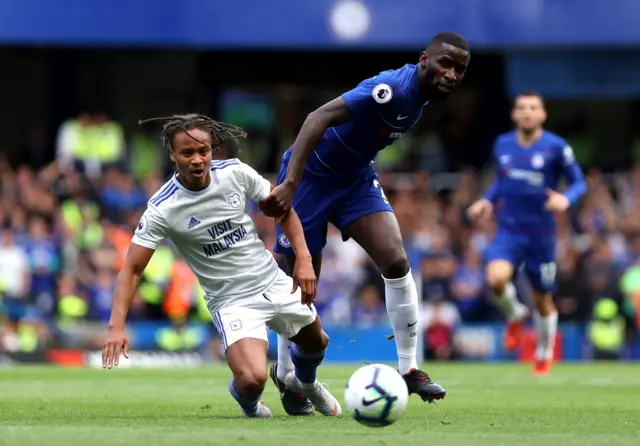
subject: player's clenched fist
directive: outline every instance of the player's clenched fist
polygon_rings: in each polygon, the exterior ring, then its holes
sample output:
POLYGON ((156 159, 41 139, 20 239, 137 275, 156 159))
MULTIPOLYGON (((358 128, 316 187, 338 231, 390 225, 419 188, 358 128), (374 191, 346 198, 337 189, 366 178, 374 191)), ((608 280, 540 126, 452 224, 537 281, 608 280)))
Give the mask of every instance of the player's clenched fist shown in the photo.
POLYGON ((547 200, 545 204, 546 210, 556 213, 560 213, 564 212, 569 208, 570 204, 569 199, 564 195, 548 188, 547 193, 547 200))
POLYGON ((291 292, 293 294, 299 286, 301 290, 301 303, 308 306, 314 302, 316 295, 317 278, 313 268, 311 257, 306 258, 297 258, 292 276, 293 282, 293 288, 291 292))
POLYGON ((493 211, 493 205, 488 199, 482 199, 477 201, 472 205, 468 208, 467 212, 469 216, 472 220, 484 220, 490 217, 493 211))
POLYGON ((129 351, 128 338, 123 328, 112 328, 104 345, 102 355, 102 362, 103 368, 111 368, 119 364, 120 352, 123 350, 125 358, 129 358, 129 351))
POLYGON ((296 189, 291 185, 285 182, 283 184, 276 186, 266 198, 259 202, 259 207, 262 212, 269 217, 280 218, 284 216, 288 213, 292 206, 293 197, 296 189))

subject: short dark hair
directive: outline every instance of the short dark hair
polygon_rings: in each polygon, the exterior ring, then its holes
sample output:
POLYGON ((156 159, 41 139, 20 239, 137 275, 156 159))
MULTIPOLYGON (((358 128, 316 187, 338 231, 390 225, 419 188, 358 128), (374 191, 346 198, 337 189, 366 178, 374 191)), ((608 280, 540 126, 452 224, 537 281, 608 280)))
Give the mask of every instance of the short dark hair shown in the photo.
POLYGON ((188 130, 199 129, 208 132, 211 138, 212 150, 218 149, 223 142, 230 140, 238 149, 239 143, 239 139, 248 136, 242 128, 222 122, 216 121, 204 115, 196 114, 186 114, 184 115, 175 115, 167 117, 157 117, 138 121, 139 126, 150 122, 163 121, 165 122, 162 129, 161 136, 161 140, 163 145, 167 150, 171 150, 174 137, 179 131, 183 131, 191 138, 201 143, 200 141, 188 134, 188 130))
POLYGON ((514 99, 514 105, 517 100, 522 97, 534 97, 538 98, 541 102, 544 107, 545 103, 545 102, 543 97, 542 94, 537 91, 533 90, 525 90, 516 95, 514 99))
POLYGON ((470 48, 468 42, 459 34, 455 32, 439 32, 432 38, 427 47, 427 49, 435 45, 442 44, 446 43, 451 45, 462 50, 469 52, 470 48))

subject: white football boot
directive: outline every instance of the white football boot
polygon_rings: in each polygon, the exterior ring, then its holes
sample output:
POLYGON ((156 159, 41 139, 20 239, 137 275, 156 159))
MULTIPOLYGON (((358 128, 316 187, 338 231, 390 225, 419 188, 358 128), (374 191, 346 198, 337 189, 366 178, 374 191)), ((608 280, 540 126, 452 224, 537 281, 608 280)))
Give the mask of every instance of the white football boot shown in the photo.
POLYGON ((249 413, 244 410, 240 405, 240 407, 245 416, 252 418, 272 418, 272 413, 266 404, 260 401, 257 406, 257 410, 253 413, 249 413))
POLYGON ((312 403, 318 412, 319 412, 326 416, 341 416, 342 412, 341 407, 337 399, 316 380, 314 383, 303 383, 295 376, 295 372, 290 372, 284 379, 285 385, 294 392, 304 394, 312 403))

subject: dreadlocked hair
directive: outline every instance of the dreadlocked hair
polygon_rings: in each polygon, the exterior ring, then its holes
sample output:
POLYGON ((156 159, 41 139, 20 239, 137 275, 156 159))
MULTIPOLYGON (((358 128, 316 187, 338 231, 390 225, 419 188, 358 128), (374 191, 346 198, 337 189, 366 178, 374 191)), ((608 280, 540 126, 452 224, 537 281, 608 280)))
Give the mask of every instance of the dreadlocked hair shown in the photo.
POLYGON ((171 150, 172 143, 176 134, 181 131, 194 140, 204 145, 205 143, 192 136, 188 133, 189 130, 198 129, 206 131, 210 134, 212 150, 218 150, 223 143, 231 141, 237 151, 239 147, 239 140, 247 136, 246 132, 241 128, 227 123, 216 121, 204 115, 196 114, 188 114, 184 115, 176 115, 165 117, 156 117, 137 121, 140 126, 152 122, 165 122, 160 136, 163 145, 167 150, 171 150))

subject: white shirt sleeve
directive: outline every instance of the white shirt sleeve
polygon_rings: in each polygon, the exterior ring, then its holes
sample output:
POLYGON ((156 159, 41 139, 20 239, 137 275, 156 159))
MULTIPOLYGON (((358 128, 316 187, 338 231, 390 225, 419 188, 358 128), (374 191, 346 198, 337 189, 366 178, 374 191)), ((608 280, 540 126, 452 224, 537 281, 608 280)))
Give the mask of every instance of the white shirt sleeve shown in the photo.
POLYGON ((271 188, 271 183, 250 166, 244 163, 240 163, 240 166, 244 179, 245 192, 247 199, 257 202, 262 200, 270 194, 271 188))
POLYGON ((154 206, 149 205, 139 221, 132 239, 132 243, 151 249, 157 249, 157 248, 167 236, 167 226, 165 218, 161 214, 154 206))

